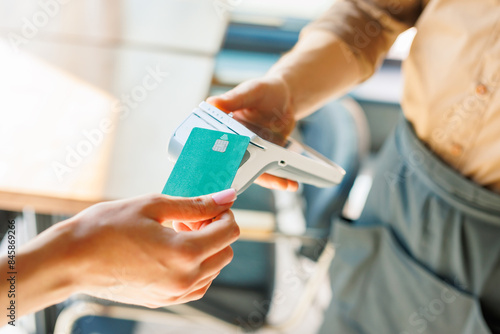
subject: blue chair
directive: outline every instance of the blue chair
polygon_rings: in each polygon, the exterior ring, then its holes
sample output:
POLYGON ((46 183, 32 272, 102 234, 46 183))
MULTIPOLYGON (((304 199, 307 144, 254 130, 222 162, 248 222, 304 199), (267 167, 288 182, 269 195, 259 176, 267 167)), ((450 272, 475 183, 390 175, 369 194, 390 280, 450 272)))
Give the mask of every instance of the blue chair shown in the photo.
POLYGON ((319 240, 315 247, 304 247, 302 253, 313 259, 317 259, 327 238, 330 236, 332 218, 340 216, 348 196, 359 170, 362 158, 369 152, 369 130, 364 113, 354 100, 345 98, 331 102, 318 111, 299 123, 299 129, 305 143, 320 153, 344 168, 347 173, 339 186, 328 188, 319 188, 309 185, 304 185, 302 194, 305 201, 304 215, 307 226, 307 234, 319 240))

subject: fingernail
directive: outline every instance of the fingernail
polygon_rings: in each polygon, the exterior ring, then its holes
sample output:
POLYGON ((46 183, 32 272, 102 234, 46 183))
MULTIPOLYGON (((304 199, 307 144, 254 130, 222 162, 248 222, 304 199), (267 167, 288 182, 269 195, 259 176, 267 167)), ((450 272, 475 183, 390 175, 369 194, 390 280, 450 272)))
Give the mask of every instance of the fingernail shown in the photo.
POLYGON ((227 204, 232 202, 236 200, 237 195, 236 195, 236 190, 231 188, 217 193, 211 196, 216 204, 221 205, 227 204))

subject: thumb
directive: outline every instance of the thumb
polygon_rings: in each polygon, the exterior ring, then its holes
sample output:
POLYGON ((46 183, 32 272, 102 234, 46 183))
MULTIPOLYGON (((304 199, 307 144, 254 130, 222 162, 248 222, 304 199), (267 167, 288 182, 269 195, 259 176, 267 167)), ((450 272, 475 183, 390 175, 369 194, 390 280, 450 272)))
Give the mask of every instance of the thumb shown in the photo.
POLYGON ((233 189, 228 189, 217 193, 201 196, 188 198, 168 196, 161 196, 159 200, 155 200, 153 204, 148 207, 147 212, 148 216, 160 222, 171 220, 190 222, 210 219, 229 209, 233 204, 236 199, 236 191, 233 189))
POLYGON ((261 94, 258 94, 258 83, 254 81, 246 82, 241 84, 229 91, 221 95, 207 98, 207 102, 226 112, 231 112, 243 109, 250 109, 255 108, 261 97, 261 94))

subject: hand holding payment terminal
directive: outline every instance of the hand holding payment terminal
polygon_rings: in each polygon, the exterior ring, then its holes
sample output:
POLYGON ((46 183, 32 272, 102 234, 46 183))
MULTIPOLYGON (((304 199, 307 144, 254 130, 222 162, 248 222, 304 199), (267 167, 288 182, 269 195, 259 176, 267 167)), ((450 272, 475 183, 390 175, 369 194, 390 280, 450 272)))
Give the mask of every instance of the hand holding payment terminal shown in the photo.
MULTIPOLYGON (((227 114, 206 102, 202 102, 178 127, 173 134, 168 145, 169 158, 173 161, 177 161, 194 128, 198 128, 212 130, 232 135, 245 136, 249 138, 248 145, 242 154, 241 162, 238 161, 237 170, 231 185, 239 194, 250 186, 257 177, 264 173, 305 183, 320 187, 329 187, 340 183, 345 173, 342 168, 312 149, 290 138, 284 148, 263 139, 227 114)), ((211 148, 215 151, 223 149, 224 140, 220 140, 211 148)), ((223 136, 222 139, 229 137, 223 136)))

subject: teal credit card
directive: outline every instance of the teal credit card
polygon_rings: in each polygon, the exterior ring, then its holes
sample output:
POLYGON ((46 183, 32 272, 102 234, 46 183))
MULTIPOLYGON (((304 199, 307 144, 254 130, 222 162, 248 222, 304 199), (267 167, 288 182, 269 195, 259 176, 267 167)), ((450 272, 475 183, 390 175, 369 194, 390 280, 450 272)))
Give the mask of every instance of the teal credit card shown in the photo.
POLYGON ((217 131, 200 128, 194 128, 189 136, 162 192, 164 194, 174 196, 191 197, 204 195, 224 190, 230 188, 244 155, 250 141, 249 137, 217 131))

